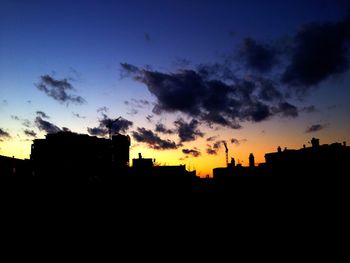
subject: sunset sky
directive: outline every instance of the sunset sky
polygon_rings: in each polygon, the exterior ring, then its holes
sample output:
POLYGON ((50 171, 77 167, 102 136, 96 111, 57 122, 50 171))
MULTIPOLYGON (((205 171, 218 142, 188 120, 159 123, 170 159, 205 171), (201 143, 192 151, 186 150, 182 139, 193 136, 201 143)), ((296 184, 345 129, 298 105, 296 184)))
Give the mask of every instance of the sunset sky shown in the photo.
POLYGON ((106 120, 122 117, 114 126, 114 132, 131 135, 131 158, 137 158, 139 151, 146 158, 156 158, 157 163, 164 165, 186 164, 188 170, 196 169, 198 176, 212 175, 212 168, 225 166, 224 140, 229 147, 229 158, 234 157, 237 162, 247 165, 249 153, 253 153, 257 164, 264 161, 264 153, 276 151, 278 146, 298 149, 315 137, 322 143, 350 141, 350 0, 268 0, 264 1, 180 0, 72 1, 0 0, 0 155, 29 158, 31 142, 36 138, 44 138, 47 133, 65 130, 107 138, 106 120))

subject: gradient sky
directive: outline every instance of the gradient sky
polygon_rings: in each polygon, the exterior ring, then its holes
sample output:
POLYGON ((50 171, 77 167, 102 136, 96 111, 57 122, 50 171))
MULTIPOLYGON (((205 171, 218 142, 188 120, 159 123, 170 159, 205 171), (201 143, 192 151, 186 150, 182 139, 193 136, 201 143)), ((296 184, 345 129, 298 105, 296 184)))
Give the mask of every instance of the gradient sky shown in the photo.
POLYGON ((46 133, 66 127, 74 132, 107 136, 103 121, 123 116, 123 122, 115 129, 132 137, 131 158, 136 158, 139 152, 161 164, 186 164, 188 169, 195 169, 200 176, 211 174, 213 167, 225 166, 225 153, 222 141, 227 141, 230 156, 246 166, 249 153, 254 153, 257 163, 264 162, 264 153, 275 151, 277 147, 300 148, 316 136, 323 143, 350 141, 350 83, 349 58, 350 34, 349 1, 320 0, 266 1, 196 1, 151 1, 96 1, 33 1, 0 0, 0 155, 29 158, 31 141, 36 138, 44 138, 46 133), (156 129, 160 122, 167 131, 156 129))

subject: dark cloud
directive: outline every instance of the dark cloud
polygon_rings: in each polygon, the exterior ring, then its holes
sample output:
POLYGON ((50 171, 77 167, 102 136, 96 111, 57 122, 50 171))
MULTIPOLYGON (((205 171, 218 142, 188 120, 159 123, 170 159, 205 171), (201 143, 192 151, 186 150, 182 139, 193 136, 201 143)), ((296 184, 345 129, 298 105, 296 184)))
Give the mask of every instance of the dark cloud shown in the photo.
POLYGON ((277 62, 277 52, 272 46, 265 44, 257 43, 254 39, 250 38, 246 38, 243 40, 243 44, 239 53, 240 57, 242 58, 243 62, 247 68, 263 73, 269 72, 277 62))
POLYGON ((36 111, 36 114, 42 118, 47 119, 51 118, 44 112, 42 111, 36 111))
POLYGON ((70 67, 69 70, 69 75, 68 79, 72 81, 78 81, 82 80, 82 74, 75 69, 76 68, 70 67))
POLYGON ((256 78, 252 77, 243 79, 236 79, 234 83, 229 84, 221 80, 204 77, 202 73, 192 70, 181 70, 175 73, 164 73, 137 68, 137 71, 133 69, 133 75, 134 79, 145 84, 150 92, 156 97, 156 102, 152 112, 158 114, 165 112, 171 113, 178 112, 183 113, 199 121, 202 121, 212 127, 213 124, 230 127, 234 129, 241 128, 240 122, 246 121, 259 122, 268 119, 276 114, 283 116, 291 116, 291 108, 286 112, 285 104, 278 103, 284 103, 282 94, 276 87, 273 82, 263 78, 256 78))
POLYGON ((276 87, 278 85, 275 83, 270 79, 263 78, 259 77, 261 78, 255 78, 255 82, 259 87, 259 91, 258 95, 259 99, 269 102, 282 100, 283 96, 280 90, 276 87))
POLYGON ((72 112, 72 115, 77 118, 81 119, 85 119, 86 117, 87 116, 83 116, 78 113, 76 113, 72 112))
POLYGON ((4 139, 10 139, 11 137, 9 133, 4 130, 5 129, 0 128, 0 140, 2 141, 4 139))
POLYGON ((193 119, 188 123, 186 123, 182 118, 178 118, 174 123, 176 127, 178 133, 179 139, 180 137, 180 142, 186 142, 195 140, 198 136, 201 137, 205 136, 204 135, 204 133, 199 130, 198 127, 200 123, 195 119, 193 119))
POLYGON ((161 139, 159 136, 152 131, 144 128, 137 128, 137 131, 133 131, 132 134, 133 138, 138 142, 141 142, 145 143, 151 148, 159 150, 172 149, 177 149, 178 146, 177 146, 175 142, 168 140, 161 139))
POLYGON ((69 103, 82 104, 86 102, 81 96, 79 96, 69 94, 69 92, 74 91, 74 88, 70 82, 66 79, 58 80, 49 75, 44 75, 40 77, 40 82, 34 85, 36 85, 36 86, 39 90, 44 92, 45 94, 61 103, 67 103, 67 106, 69 103))
POLYGON ((128 77, 135 74, 139 74, 140 72, 139 68, 131 64, 127 63, 120 63, 121 67, 120 74, 120 78, 123 78, 128 77))
MULTIPOLYGON (((107 126, 111 124, 111 128, 112 134, 121 133, 125 133, 133 124, 133 122, 123 118, 119 118, 118 120, 109 118, 104 112, 104 111, 100 110, 99 112, 100 112, 102 116, 101 117, 98 121, 99 121, 99 126, 97 127, 89 128, 88 126, 87 130, 90 135, 99 136, 103 136, 101 137, 108 135, 109 131, 108 127, 107 126)), ((105 107, 104 110, 106 110, 105 107)))
POLYGON ((310 24, 306 25, 295 35, 293 48, 290 63, 287 67, 282 76, 282 82, 291 86, 300 92, 304 92, 315 85, 335 74, 344 72, 349 68, 348 51, 350 36, 350 16, 347 16, 344 20, 336 23, 310 24))
POLYGON ((98 108, 97 111, 99 113, 107 113, 109 110, 109 108, 105 106, 98 108))
POLYGON ((164 124, 160 123, 157 123, 155 127, 155 131, 160 133, 167 134, 173 134, 174 132, 174 130, 166 128, 164 124))
POLYGON ((152 117, 153 119, 154 115, 147 115, 146 118, 148 121, 148 122, 152 122, 152 117))
POLYGON ((172 113, 181 113, 203 124, 229 127, 235 129, 241 128, 242 122, 261 122, 275 116, 284 117, 297 117, 299 112, 313 112, 313 107, 299 109, 288 100, 293 100, 296 95, 304 94, 306 90, 333 75, 343 72, 349 68, 348 58, 349 54, 348 50, 350 42, 350 15, 338 23, 312 24, 307 25, 292 38, 276 45, 262 44, 251 38, 246 38, 240 51, 241 61, 234 61, 233 57, 228 57, 221 63, 201 64, 193 69, 183 69, 172 72, 162 72, 147 68, 142 68, 126 63, 121 64, 122 71, 126 72, 128 76, 139 82, 145 84, 149 91, 156 99, 153 109, 153 114, 172 113), (247 75, 238 63, 243 62, 248 69, 253 69, 255 75, 247 75), (269 75, 260 76, 271 71, 275 77, 269 75), (278 70, 273 69, 276 63, 280 63, 278 70), (289 46, 286 50, 278 45, 289 46))
POLYGON ((314 105, 309 105, 311 106, 306 106, 301 109, 300 111, 308 113, 310 113, 318 111, 314 105))
POLYGON ((205 140, 209 142, 213 141, 219 137, 217 136, 212 136, 210 137, 209 137, 205 140))
POLYGON ((136 115, 139 111, 139 109, 143 109, 150 106, 151 103, 147 100, 142 99, 138 100, 136 99, 132 99, 129 101, 124 101, 124 104, 128 106, 129 108, 129 110, 127 114, 132 115, 136 115))
POLYGON ((20 120, 20 117, 19 117, 15 115, 11 115, 11 119, 18 121, 20 120))
POLYGON ((203 64, 199 64, 197 67, 197 72, 203 79, 210 80, 217 79, 215 80, 236 81, 237 79, 231 64, 228 60, 223 63, 203 64))
POLYGON ((134 109, 130 109, 126 114, 127 114, 132 116, 138 114, 138 110, 134 109))
POLYGON ((22 119, 22 125, 28 128, 32 127, 34 125, 27 119, 22 119))
POLYGON ((24 133, 26 136, 36 138, 36 134, 37 135, 35 131, 33 130, 26 129, 25 128, 24 133))
POLYGON ((206 150, 207 154, 212 155, 217 155, 218 152, 221 147, 225 142, 226 144, 226 141, 220 140, 221 141, 217 141, 211 145, 209 144, 207 144, 207 148, 206 150))
POLYGON ((39 130, 44 131, 48 134, 60 132, 62 130, 54 124, 48 121, 42 119, 42 117, 38 116, 37 115, 34 122, 36 126, 39 130))
POLYGON ((90 135, 97 136, 106 136, 108 134, 108 130, 106 128, 102 128, 98 127, 90 128, 88 126, 87 130, 90 135))
POLYGON ((241 140, 234 138, 233 138, 229 141, 233 144, 234 144, 238 146, 242 143, 246 142, 248 140, 246 139, 241 139, 241 140))
POLYGON ((298 111, 297 107, 287 102, 280 102, 277 107, 273 108, 273 110, 276 114, 280 114, 285 117, 297 117, 298 115, 298 111))
POLYGON ((240 141, 238 139, 234 138, 232 138, 231 141, 232 144, 240 145, 240 141))
POLYGON ((200 151, 196 148, 192 149, 182 149, 182 152, 187 155, 192 155, 194 157, 199 157, 201 155, 200 151))
POLYGON ((209 146, 208 147, 206 150, 207 154, 212 155, 217 155, 217 149, 214 149, 209 146))
POLYGON ((216 149, 220 149, 223 142, 224 143, 226 142, 224 141, 217 141, 213 144, 213 148, 216 149))
POLYGON ((142 99, 138 100, 133 98, 129 101, 124 101, 124 103, 125 105, 137 108, 144 108, 150 105, 150 102, 148 100, 142 99))
POLYGON ((325 126, 327 125, 321 124, 315 124, 310 126, 306 129, 305 133, 306 132, 307 133, 311 133, 319 131, 327 127, 325 126))

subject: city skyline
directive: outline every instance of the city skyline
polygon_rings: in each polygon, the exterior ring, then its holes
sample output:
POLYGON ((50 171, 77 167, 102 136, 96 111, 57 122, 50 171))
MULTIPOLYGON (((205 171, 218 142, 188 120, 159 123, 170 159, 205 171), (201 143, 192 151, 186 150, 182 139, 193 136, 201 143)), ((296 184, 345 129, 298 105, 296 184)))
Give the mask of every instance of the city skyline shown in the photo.
POLYGON ((226 165, 223 141, 227 143, 230 157, 248 166, 248 154, 254 153, 256 163, 264 162, 264 153, 276 151, 277 146, 299 149, 314 136, 320 138, 323 143, 350 141, 349 66, 350 21, 347 1, 268 1, 263 5, 258 1, 246 1, 242 4, 225 1, 141 1, 30 1, 1 1, 0 40, 0 155, 29 158, 31 141, 36 138, 44 138, 46 133, 66 130, 108 138, 107 122, 121 117, 113 126, 113 132, 131 135, 130 159, 136 158, 140 151, 146 158, 155 158, 159 164, 185 164, 191 169, 196 169, 199 176, 212 174, 212 168, 226 165))

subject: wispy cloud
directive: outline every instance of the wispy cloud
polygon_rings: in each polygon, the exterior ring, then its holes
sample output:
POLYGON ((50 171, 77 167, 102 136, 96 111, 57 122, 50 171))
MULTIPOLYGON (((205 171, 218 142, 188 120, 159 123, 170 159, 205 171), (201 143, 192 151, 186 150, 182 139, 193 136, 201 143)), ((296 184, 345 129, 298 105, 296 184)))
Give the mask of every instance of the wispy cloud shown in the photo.
POLYGON ((307 128, 305 132, 308 133, 312 133, 317 132, 327 127, 327 125, 325 124, 314 124, 308 127, 307 128))
POLYGON ((10 139, 11 137, 9 133, 2 128, 0 128, 0 141, 3 141, 5 139, 10 139))
POLYGON ((66 79, 56 79, 49 75, 41 75, 39 83, 35 84, 38 89, 38 90, 42 91, 47 95, 57 101, 61 103, 66 103, 67 105, 70 103, 78 104, 82 104, 86 102, 85 99, 80 96, 70 94, 70 92, 75 90, 72 84, 66 79))

